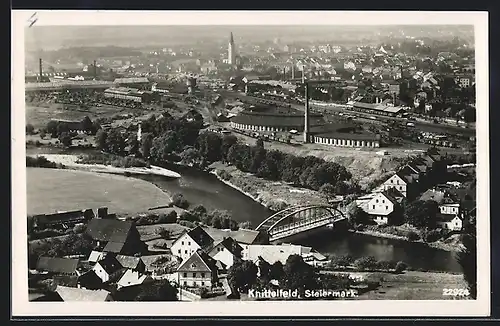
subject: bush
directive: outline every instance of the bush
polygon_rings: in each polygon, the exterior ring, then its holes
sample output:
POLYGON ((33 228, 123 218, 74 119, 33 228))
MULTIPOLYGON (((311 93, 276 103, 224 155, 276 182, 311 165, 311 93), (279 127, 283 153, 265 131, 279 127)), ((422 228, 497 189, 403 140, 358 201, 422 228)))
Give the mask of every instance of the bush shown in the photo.
POLYGON ((437 241, 440 237, 441 239, 441 232, 438 230, 432 230, 424 232, 424 236, 423 237, 424 241, 429 243, 437 241))
POLYGON ((378 269, 385 270, 389 270, 395 268, 395 263, 391 261, 387 261, 381 260, 383 261, 379 261, 377 264, 378 269))
POLYGON ((84 232, 86 230, 86 226, 83 224, 78 224, 74 226, 73 231, 75 234, 79 234, 84 232))
POLYGON ((179 220, 177 223, 180 225, 190 228, 194 228, 196 225, 196 224, 190 221, 184 220, 179 220))
POLYGON ((203 298, 207 298, 208 296, 208 290, 205 288, 201 288, 199 292, 200 297, 203 298))
POLYGON ((223 180, 227 181, 231 180, 232 176, 230 173, 224 170, 220 170, 219 172, 218 170, 218 176, 223 180))
POLYGON ((353 257, 349 255, 344 255, 340 256, 333 256, 330 261, 331 266, 334 267, 346 267, 352 264, 354 261, 353 257))
POLYGON ((167 214, 162 214, 158 219, 158 223, 161 224, 167 224, 176 223, 177 221, 177 213, 176 211, 172 211, 167 214))
POLYGON ((368 257, 363 257, 358 259, 354 261, 354 265, 360 270, 371 270, 376 268, 378 263, 376 259, 372 256, 366 256, 368 257))
POLYGON ((184 197, 182 194, 175 194, 172 199, 173 204, 178 207, 181 208, 186 209, 189 207, 189 203, 184 197))
POLYGON ((412 231, 410 231, 407 235, 408 240, 411 241, 415 241, 420 239, 420 237, 416 232, 412 231))
POLYGON ((156 230, 156 232, 161 238, 165 239, 169 239, 171 235, 169 230, 165 228, 161 227, 156 230))
POLYGON ((196 216, 189 212, 190 211, 185 211, 180 214, 179 219, 182 220, 193 222, 197 222, 199 221, 196 216))
POLYGON ((396 264, 395 268, 395 272, 397 273, 401 273, 408 268, 408 265, 402 261, 400 261, 396 264))

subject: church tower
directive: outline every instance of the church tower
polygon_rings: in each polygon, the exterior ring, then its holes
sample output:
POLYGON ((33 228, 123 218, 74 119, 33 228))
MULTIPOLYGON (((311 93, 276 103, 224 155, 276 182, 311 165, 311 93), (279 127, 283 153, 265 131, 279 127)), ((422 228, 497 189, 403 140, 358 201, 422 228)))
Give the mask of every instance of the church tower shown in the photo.
POLYGON ((236 63, 236 52, 233 35, 231 31, 230 36, 230 38, 228 46, 228 64, 233 65, 237 64, 236 63))

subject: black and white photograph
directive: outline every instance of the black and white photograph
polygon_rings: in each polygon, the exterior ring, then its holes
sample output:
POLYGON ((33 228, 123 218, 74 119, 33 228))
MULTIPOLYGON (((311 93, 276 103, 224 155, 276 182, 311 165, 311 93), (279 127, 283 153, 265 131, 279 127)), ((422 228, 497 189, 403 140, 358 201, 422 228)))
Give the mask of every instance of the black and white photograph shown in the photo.
POLYGON ((37 11, 14 11, 12 134, 13 158, 13 305, 22 314, 46 315, 111 313, 123 316, 130 314, 177 315, 355 315, 414 315, 485 316, 489 313, 490 274, 487 14, 461 12, 173 12, 37 11))

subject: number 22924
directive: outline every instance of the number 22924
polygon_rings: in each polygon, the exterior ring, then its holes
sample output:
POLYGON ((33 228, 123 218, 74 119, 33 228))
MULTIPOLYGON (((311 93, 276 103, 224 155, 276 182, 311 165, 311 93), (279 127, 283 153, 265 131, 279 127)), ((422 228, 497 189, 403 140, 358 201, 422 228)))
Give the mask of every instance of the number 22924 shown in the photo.
POLYGON ((452 296, 465 297, 470 295, 470 293, 468 289, 456 288, 444 288, 443 291, 442 295, 445 296, 452 296))

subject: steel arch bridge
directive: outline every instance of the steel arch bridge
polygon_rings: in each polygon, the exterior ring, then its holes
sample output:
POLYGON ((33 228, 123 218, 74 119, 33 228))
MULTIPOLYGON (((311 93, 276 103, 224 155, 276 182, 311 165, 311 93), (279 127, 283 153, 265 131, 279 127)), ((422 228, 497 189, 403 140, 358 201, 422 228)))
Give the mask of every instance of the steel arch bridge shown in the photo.
POLYGON ((335 223, 342 220, 346 220, 345 215, 336 207, 329 205, 304 205, 302 206, 292 206, 274 214, 262 222, 256 229, 258 231, 265 231, 269 236, 269 241, 274 241, 296 234, 335 223))

